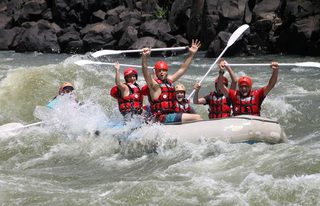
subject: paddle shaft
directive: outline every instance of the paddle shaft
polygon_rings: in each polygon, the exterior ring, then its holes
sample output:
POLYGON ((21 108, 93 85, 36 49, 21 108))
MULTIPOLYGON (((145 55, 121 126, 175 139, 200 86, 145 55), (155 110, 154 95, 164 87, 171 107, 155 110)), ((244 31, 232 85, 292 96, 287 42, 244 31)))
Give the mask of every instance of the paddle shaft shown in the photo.
MULTIPOLYGON (((189 47, 174 47, 172 48, 151 48, 150 50, 155 52, 158 51, 172 51, 183 50, 189 47)), ((141 49, 138 49, 134 50, 124 50, 120 52, 122 53, 132 53, 143 52, 143 50, 141 49)))
MULTIPOLYGON (((115 64, 116 63, 104 62, 93 61, 87 60, 81 60, 74 62, 74 63, 81 66, 84 65, 92 64, 99 65, 107 65, 114 66, 115 64)), ((143 67, 141 65, 137 65, 125 64, 118 64, 121 66, 128 67, 139 68, 143 67)), ((153 69, 153 67, 148 67, 149 69, 153 69)))
POLYGON ((44 123, 43 121, 39 121, 41 122, 37 122, 26 125, 25 125, 21 128, 26 128, 34 126, 40 125, 44 123))
MULTIPOLYGON (((234 43, 244 32, 246 30, 249 28, 249 25, 245 24, 241 26, 237 29, 237 30, 233 32, 229 39, 225 48, 224 49, 216 59, 214 63, 211 65, 209 69, 206 73, 202 78, 199 83, 201 83, 204 79, 214 67, 214 66, 219 60, 225 52, 230 46, 234 44, 234 43)), ((195 92, 195 88, 188 97, 187 99, 189 100, 194 93, 195 92)))
MULTIPOLYGON (((230 46, 225 47, 225 48, 218 57, 219 58, 216 58, 215 62, 211 65, 209 69, 199 82, 201 84, 202 82, 205 78, 210 72, 214 67, 215 65, 219 60, 228 48, 230 46)), ((193 89, 193 90, 187 98, 189 100, 195 92, 195 89, 193 89)))
POLYGON ((3 125, 0 126, 1 127, 5 129, 1 129, 3 130, 0 129, 0 134, 2 132, 9 132, 21 129, 28 128, 34 126, 40 125, 44 123, 45 122, 39 121, 41 122, 37 122, 26 125, 22 125, 21 123, 10 123, 3 125), (11 128, 9 127, 10 125, 11 127, 11 128), (8 127, 10 128, 5 128, 7 127, 8 127))
MULTIPOLYGON (((91 56, 95 57, 95 58, 106 55, 113 55, 125 53, 135 53, 139 52, 140 53, 144 50, 140 49, 135 49, 137 50, 102 50, 92 53, 91 56)), ((151 51, 171 51, 184 50, 189 47, 184 46, 186 47, 181 47, 163 48, 152 48, 151 51)))
MULTIPOLYGON (((269 66, 272 64, 268 63, 261 63, 245 64, 246 63, 242 64, 241 63, 239 64, 236 63, 232 64, 227 64, 230 66, 269 66)), ((296 66, 296 64, 290 63, 280 63, 277 65, 282 66, 296 66)))

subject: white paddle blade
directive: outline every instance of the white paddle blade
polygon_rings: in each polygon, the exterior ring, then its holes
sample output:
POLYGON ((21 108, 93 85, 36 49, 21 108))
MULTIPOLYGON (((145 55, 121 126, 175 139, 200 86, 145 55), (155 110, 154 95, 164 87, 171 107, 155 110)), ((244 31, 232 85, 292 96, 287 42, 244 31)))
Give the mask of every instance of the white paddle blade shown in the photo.
MULTIPOLYGON (((201 84, 202 82, 209 73, 214 67, 214 66, 219 60, 223 55, 228 48, 238 39, 245 30, 249 28, 249 25, 245 24, 244 24, 235 31, 233 33, 230 37, 228 41, 227 45, 224 49, 216 59, 212 65, 210 67, 206 73, 202 78, 199 83, 201 84)), ((189 100, 195 92, 195 89, 193 89, 193 90, 189 96, 186 98, 189 100)))
POLYGON ((299 63, 296 63, 296 66, 305 67, 315 67, 320 68, 320 63, 318 62, 303 62, 299 63))
POLYGON ((235 31, 233 33, 230 37, 227 44, 227 47, 230 47, 244 32, 245 31, 249 28, 249 25, 245 24, 241 26, 235 31))
POLYGON ((31 127, 36 126, 43 124, 42 120, 41 122, 37 122, 26 125, 20 124, 22 123, 10 123, 0 126, 0 137, 2 138, 6 138, 20 134, 23 129, 31 127))
POLYGON ((14 136, 20 133, 22 128, 24 127, 24 125, 20 123, 10 123, 0 126, 0 137, 3 138, 8 138, 6 137, 14 136))
POLYGON ((90 55, 94 57, 95 57, 95 58, 106 55, 113 55, 120 54, 123 52, 120 50, 101 50, 96 52, 95 52, 90 55))
MULTIPOLYGON (((102 50, 92 53, 91 56, 93 56, 95 58, 106 55, 113 55, 127 53, 140 53, 144 50, 140 49, 135 49, 137 50, 102 50)), ((184 50, 188 48, 189 47, 183 46, 185 47, 180 47, 162 48, 151 48, 151 51, 173 51, 184 50)))

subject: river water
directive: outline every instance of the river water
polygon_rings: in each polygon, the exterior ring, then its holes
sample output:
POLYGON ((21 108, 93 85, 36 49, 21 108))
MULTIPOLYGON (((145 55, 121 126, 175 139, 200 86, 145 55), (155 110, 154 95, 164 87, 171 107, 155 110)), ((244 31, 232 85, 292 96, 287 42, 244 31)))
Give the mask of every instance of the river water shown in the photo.
MULTIPOLYGON (((278 83, 265 100, 262 107, 262 116, 279 121, 289 139, 288 143, 272 145, 262 143, 252 144, 231 144, 223 142, 204 142, 199 144, 183 143, 177 144, 169 139, 161 139, 161 132, 156 132, 134 138, 130 137, 130 131, 139 125, 139 121, 133 120, 123 127, 119 126, 122 120, 115 101, 109 94, 109 90, 114 84, 114 68, 96 65, 80 67, 72 62, 89 57, 85 55, 74 55, 30 53, 24 54, 5 51, 0 53, 0 125, 15 122, 25 125, 45 119, 47 124, 16 131, 9 135, 0 135, 0 205, 280 205, 320 205, 320 191, 320 68, 294 67, 281 67, 278 83), (57 94, 58 85, 65 81, 69 81, 75 84, 77 98, 84 103, 81 111, 70 111, 68 107, 63 108, 53 116, 47 116, 36 109, 44 105, 57 94), (132 138, 128 143, 118 144, 115 138, 132 138), (155 152, 150 152, 150 142, 157 142, 158 147, 155 152), (92 131, 107 127, 99 136, 95 136, 92 131)), ((190 93, 194 82, 200 80, 214 60, 205 58, 203 53, 198 53, 188 71, 179 81, 185 84, 190 93)), ((313 61, 320 62, 320 57, 278 56, 259 56, 257 57, 235 57, 225 59, 230 63, 268 63, 274 60, 285 63, 313 61)), ((266 85, 271 74, 270 67, 233 67, 238 76, 245 74, 253 76, 254 88, 266 85)), ((202 83, 201 96, 209 93, 213 86, 213 80, 217 74, 217 68, 213 70, 202 83)), ((116 56, 99 60, 140 65, 141 59, 116 56)), ((167 57, 166 59, 174 72, 186 56, 167 57)), ((198 113, 207 119, 207 108, 203 106, 194 106, 198 113)), ((151 57, 150 65, 161 58, 151 57)), ((141 74, 138 80, 143 85, 143 79, 141 74)), ((155 131, 162 126, 154 126, 155 131)))

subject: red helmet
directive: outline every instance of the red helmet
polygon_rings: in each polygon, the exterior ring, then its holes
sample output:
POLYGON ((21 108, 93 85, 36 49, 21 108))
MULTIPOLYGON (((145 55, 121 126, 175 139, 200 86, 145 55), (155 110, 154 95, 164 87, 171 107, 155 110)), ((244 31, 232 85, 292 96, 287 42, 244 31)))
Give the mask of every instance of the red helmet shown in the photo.
POLYGON ((126 68, 124 71, 124 78, 125 80, 127 76, 133 74, 137 77, 135 78, 138 79, 138 71, 136 69, 129 67, 130 68, 126 68))
MULTIPOLYGON (((223 76, 223 84, 227 86, 228 86, 228 79, 227 78, 223 76)), ((218 82, 218 78, 215 79, 215 84, 219 83, 218 82)))
POLYGON ((248 76, 243 76, 239 78, 238 83, 239 86, 244 86, 242 85, 249 86, 251 89, 252 85, 252 79, 248 76))
POLYGON ((157 70, 163 69, 168 71, 168 64, 164 61, 157 61, 154 66, 154 69, 157 70))

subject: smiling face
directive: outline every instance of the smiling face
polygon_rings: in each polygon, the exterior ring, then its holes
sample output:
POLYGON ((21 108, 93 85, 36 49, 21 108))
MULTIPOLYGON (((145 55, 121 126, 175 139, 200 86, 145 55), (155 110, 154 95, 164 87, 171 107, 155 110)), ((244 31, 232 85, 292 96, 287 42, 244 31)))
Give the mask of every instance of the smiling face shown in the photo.
POLYGON ((137 75, 135 74, 130 74, 126 76, 126 82, 128 83, 132 83, 132 84, 136 82, 137 78, 137 75))
POLYGON ((239 85, 239 89, 240 93, 242 96, 247 97, 249 95, 251 88, 249 85, 243 84, 241 85, 239 85))
POLYGON ((155 73, 158 79, 163 80, 165 80, 168 74, 168 70, 166 69, 157 69, 156 68, 155 73))
POLYGON ((175 94, 176 94, 176 98, 178 101, 182 101, 185 97, 185 91, 176 91, 175 94))

